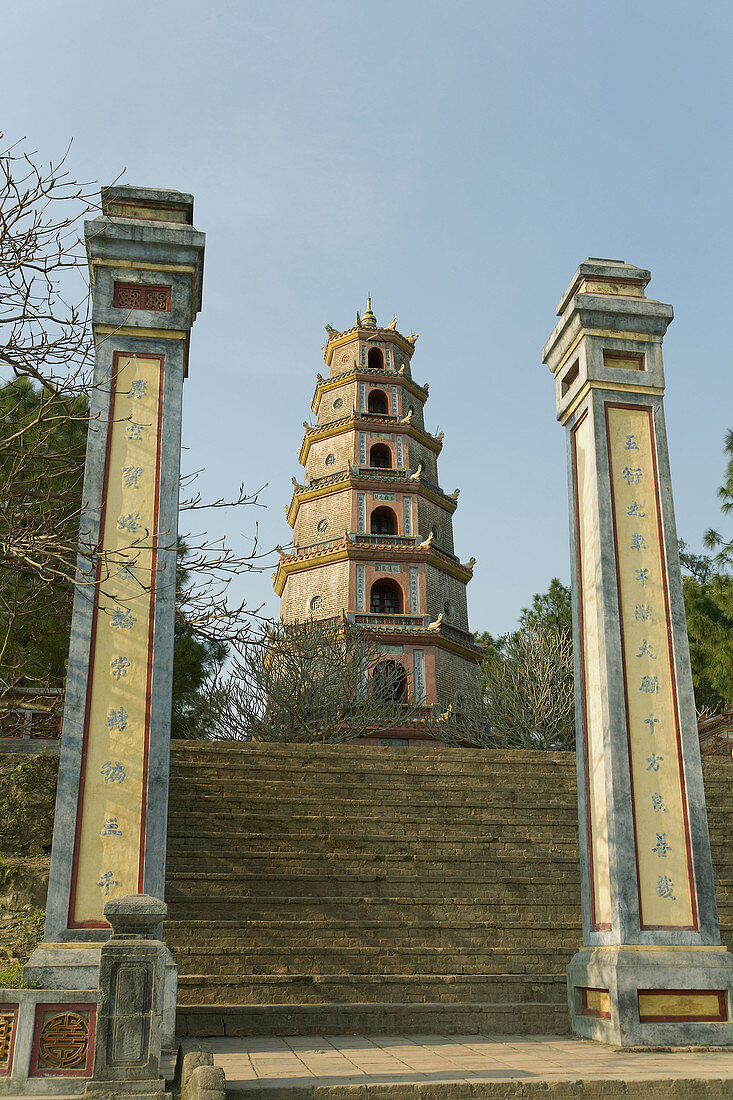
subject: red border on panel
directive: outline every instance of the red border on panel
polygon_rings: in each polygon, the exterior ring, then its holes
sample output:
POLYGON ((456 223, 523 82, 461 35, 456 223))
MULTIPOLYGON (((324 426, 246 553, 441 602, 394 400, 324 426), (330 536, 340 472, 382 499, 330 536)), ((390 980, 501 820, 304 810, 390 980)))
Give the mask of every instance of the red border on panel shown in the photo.
POLYGON ((635 848, 635 856, 640 925, 640 930, 688 930, 697 931, 699 927, 689 828, 676 680, 676 670, 672 637, 665 547, 663 532, 657 458, 652 408, 645 405, 637 405, 618 402, 604 402, 604 410, 609 468, 609 474, 619 614, 619 621, 626 721, 629 775, 635 848), (647 413, 655 493, 660 562, 666 621, 673 709, 684 832, 693 923, 687 926, 679 925, 649 925, 644 922, 642 908, 633 770, 631 766, 632 753, 629 714, 628 686, 624 639, 616 515, 616 506, 612 472, 612 464, 608 410, 614 408, 647 413))
POLYGON ((0 1006, 0 1012, 7 1014, 12 1012, 13 1016, 13 1021, 8 1062, 5 1068, 0 1067, 0 1077, 6 1077, 11 1075, 17 1038, 19 1005, 18 1003, 7 1003, 0 1006))
POLYGON ((590 414, 587 408, 571 430, 572 440, 573 481, 576 537, 576 553, 578 584, 578 598, 581 654, 580 659, 581 680, 582 690, 584 752, 586 801, 586 824, 588 839, 589 872, 590 876, 591 926, 594 931, 608 931, 613 926, 609 923, 598 923, 596 916, 596 888, 594 862, 591 809, 587 705, 586 694, 584 610, 583 597, 583 575, 580 538, 580 515, 577 458, 577 442, 575 433, 590 414))
POLYGON ((36 1007, 33 1041, 29 1069, 29 1077, 90 1077, 93 1070, 97 1003, 51 1003, 37 1002, 36 1007), (74 1012, 78 1013, 89 1012, 88 1025, 88 1040, 87 1055, 83 1071, 74 1066, 70 1069, 38 1069, 38 1065, 41 1030, 41 1026, 45 1012, 74 1012))
POLYGON ((641 1023, 664 1022, 724 1022, 728 1021, 728 1016, 725 990, 679 989, 637 989, 637 1007, 641 1023), (661 995, 684 996, 703 995, 710 996, 715 994, 718 998, 718 1014, 702 1015, 641 1015, 638 998, 642 995, 661 995))
MULTIPOLYGON (((138 865, 138 889, 142 890, 142 873, 144 869, 147 780, 147 768, 149 753, 150 719, 150 694, 152 671, 152 642, 154 622, 155 578, 157 565, 159 497, 165 356, 140 353, 136 357, 159 361, 159 382, 153 529, 151 536, 151 582, 145 731, 144 737, 143 773, 140 850, 138 865)), ((74 917, 78 868, 89 734, 89 721, 94 669, 95 646, 99 612, 99 591, 102 563, 98 557, 95 572, 92 620, 84 721, 80 778, 79 784, 67 928, 107 929, 111 926, 105 921, 75 922, 74 917)), ((101 540, 104 536, 111 447, 117 389, 118 359, 132 357, 132 352, 114 351, 110 386, 110 396, 99 532, 101 540)))

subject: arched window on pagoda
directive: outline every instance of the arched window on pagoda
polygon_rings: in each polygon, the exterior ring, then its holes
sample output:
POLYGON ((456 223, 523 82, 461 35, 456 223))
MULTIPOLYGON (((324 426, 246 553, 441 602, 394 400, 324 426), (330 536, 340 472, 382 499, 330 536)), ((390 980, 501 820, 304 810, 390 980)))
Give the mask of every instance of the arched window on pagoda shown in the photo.
POLYGON ((395 513, 389 507, 380 507, 371 512, 370 523, 371 534, 394 535, 397 533, 397 523, 395 513))
POLYGON ((372 614, 395 615, 402 613, 402 592, 394 580, 384 579, 374 583, 371 589, 370 598, 370 610, 372 614))
POLYGON ((382 350, 377 347, 370 347, 368 353, 368 368, 371 370, 384 370, 384 359, 382 350))
POLYGON ((401 662, 390 659, 378 662, 372 674, 372 681, 376 694, 382 701, 398 703, 407 701, 407 672, 401 662))
POLYGON ((390 449, 385 443, 375 443, 370 449, 370 466, 380 468, 392 468, 392 458, 390 449))
POLYGON ((375 414, 382 415, 388 414, 388 409, 387 398, 383 391, 375 390, 369 393, 368 402, 368 411, 375 414))

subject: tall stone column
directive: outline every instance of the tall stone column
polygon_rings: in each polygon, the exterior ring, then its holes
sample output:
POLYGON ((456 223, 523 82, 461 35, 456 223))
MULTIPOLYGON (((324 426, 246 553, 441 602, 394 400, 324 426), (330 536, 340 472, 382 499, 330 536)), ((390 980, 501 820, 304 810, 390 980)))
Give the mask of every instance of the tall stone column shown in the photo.
POLYGON ((568 995, 573 1030, 581 1035, 629 1046, 732 1043, 733 958, 720 943, 663 410, 662 339, 673 316, 672 307, 645 297, 650 272, 619 261, 593 259, 581 264, 558 307, 559 321, 542 353, 555 378, 558 420, 566 427, 568 447, 583 931, 583 945, 568 968, 568 995))
POLYGON ((111 932, 103 911, 106 901, 127 895, 146 894, 162 900, 164 894, 182 393, 187 368, 190 330, 201 304, 204 239, 192 226, 193 198, 183 193, 113 186, 102 191, 102 216, 85 224, 91 280, 96 358, 84 483, 84 505, 78 569, 83 580, 74 601, 44 944, 33 955, 26 973, 44 987, 72 989, 96 987, 101 945, 111 932))

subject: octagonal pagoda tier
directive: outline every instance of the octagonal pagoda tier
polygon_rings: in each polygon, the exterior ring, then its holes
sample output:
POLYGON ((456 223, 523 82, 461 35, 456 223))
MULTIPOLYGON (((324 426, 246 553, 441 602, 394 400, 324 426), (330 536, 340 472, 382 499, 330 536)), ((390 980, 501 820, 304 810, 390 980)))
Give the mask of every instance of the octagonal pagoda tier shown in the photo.
POLYGON ((452 518, 457 507, 459 489, 447 494, 439 485, 437 462, 444 437, 426 431, 423 414, 429 387, 412 381, 411 366, 417 335, 403 336, 396 328, 397 318, 386 327, 378 327, 368 298, 366 311, 353 328, 340 332, 327 325, 328 341, 323 350, 328 376, 319 374, 311 405, 316 424, 304 423, 305 434, 297 455, 305 471, 302 485, 293 477, 293 495, 285 514, 293 532, 291 551, 282 551, 274 582, 284 621, 347 619, 377 632, 387 658, 404 663, 417 702, 441 707, 453 698, 480 657, 469 629, 466 590, 476 559, 462 564, 454 550, 452 518))

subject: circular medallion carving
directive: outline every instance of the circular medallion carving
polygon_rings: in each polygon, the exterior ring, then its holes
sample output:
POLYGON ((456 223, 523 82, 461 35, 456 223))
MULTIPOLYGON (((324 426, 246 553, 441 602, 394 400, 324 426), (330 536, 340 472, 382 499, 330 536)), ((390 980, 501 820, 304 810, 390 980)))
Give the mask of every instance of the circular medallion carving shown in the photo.
POLYGON ((445 619, 450 619, 453 614, 453 609, 452 605, 450 601, 446 600, 443 606, 443 614, 445 619))
POLYGON ((317 531, 320 533, 325 533, 328 529, 330 525, 328 519, 324 518, 318 522, 317 527, 317 531))
POLYGON ((344 364, 349 363, 352 359, 352 354, 348 351, 344 351, 340 357, 340 362, 344 364))
POLYGON ((88 1045, 88 1023, 84 1016, 73 1012, 62 1012, 48 1017, 44 1023, 39 1042, 39 1057, 47 1066, 60 1069, 67 1069, 82 1065, 86 1060, 88 1045))
POLYGON ((333 409, 340 409, 343 405, 343 398, 337 397, 333 402, 333 409))
POLYGON ((310 601, 310 611, 313 612, 321 609, 323 601, 321 595, 315 595, 310 601))
POLYGON ((336 460, 336 456, 332 453, 326 456, 325 461, 325 466, 330 466, 334 465, 336 460))

